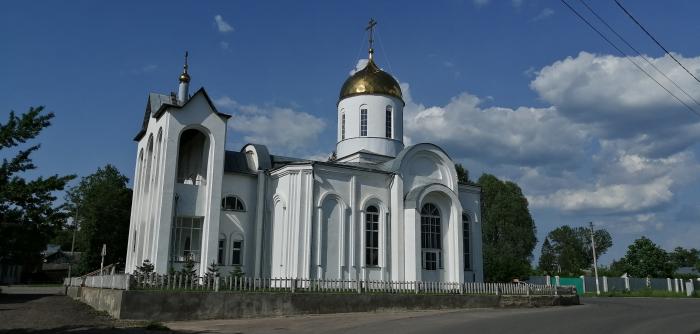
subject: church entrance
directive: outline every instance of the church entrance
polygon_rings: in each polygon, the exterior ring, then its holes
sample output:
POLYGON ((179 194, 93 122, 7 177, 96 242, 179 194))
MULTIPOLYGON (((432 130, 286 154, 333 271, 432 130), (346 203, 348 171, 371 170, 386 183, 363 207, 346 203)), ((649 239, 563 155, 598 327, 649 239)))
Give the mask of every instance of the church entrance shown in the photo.
POLYGON ((338 279, 343 278, 345 269, 347 265, 347 253, 346 248, 349 246, 347 242, 348 231, 345 225, 344 208, 337 198, 329 198, 323 201, 320 231, 317 235, 321 236, 320 249, 320 257, 319 270, 321 271, 319 276, 325 279, 338 279))

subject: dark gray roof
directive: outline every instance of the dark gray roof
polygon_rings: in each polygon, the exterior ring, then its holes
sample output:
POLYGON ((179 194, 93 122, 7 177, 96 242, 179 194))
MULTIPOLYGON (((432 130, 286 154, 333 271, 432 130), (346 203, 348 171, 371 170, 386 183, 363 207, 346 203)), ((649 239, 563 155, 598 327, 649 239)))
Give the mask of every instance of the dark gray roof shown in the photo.
POLYGON ((151 117, 158 118, 161 116, 168 107, 181 108, 192 100, 197 94, 203 94, 204 97, 213 111, 221 117, 227 119, 232 116, 218 111, 203 87, 198 90, 182 105, 178 105, 177 99, 173 94, 169 95, 165 95, 156 93, 150 93, 145 111, 141 129, 134 138, 135 141, 139 141, 146 133, 149 121, 151 117))
POLYGON ((245 153, 240 152, 236 151, 225 151, 224 170, 225 173, 253 173, 255 172, 249 169, 247 163, 245 153))

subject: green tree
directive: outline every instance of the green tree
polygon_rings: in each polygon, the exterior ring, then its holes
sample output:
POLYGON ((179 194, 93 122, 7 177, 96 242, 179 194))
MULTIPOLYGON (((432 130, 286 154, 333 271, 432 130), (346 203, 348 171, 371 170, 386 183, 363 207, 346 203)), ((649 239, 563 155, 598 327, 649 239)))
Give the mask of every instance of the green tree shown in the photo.
POLYGON ((81 257, 81 262, 78 268, 78 272, 85 272, 98 269, 100 264, 102 245, 107 244, 107 253, 105 257, 105 264, 124 263, 127 249, 132 191, 127 186, 128 178, 120 173, 113 165, 107 165, 81 180, 79 184, 68 192, 67 199, 73 211, 77 209, 79 228, 78 237, 80 248, 85 252, 81 257))
POLYGON ((530 264, 532 253, 537 241, 535 224, 528 209, 528 202, 518 185, 512 182, 504 182, 489 174, 483 174, 479 179, 478 184, 482 189, 482 209, 483 225, 482 229, 483 239, 484 262, 485 280, 490 281, 508 281, 512 279, 528 276, 531 271, 530 264))
MULTIPOLYGON (((567 225, 564 225, 553 230, 547 235, 547 239, 552 240, 548 250, 543 245, 541 257, 545 255, 545 250, 549 252, 552 259, 553 267, 540 267, 540 270, 545 272, 571 276, 577 276, 581 274, 584 269, 591 268, 593 264, 593 254, 590 240, 591 230, 586 227, 577 227, 573 228, 567 225)), ((612 245, 612 239, 609 233, 603 229, 599 229, 594 231, 594 237, 596 245, 596 255, 598 258, 608 250, 612 245)))
POLYGON ((674 269, 681 267, 700 267, 700 251, 694 248, 688 249, 681 247, 676 247, 673 251, 669 253, 671 263, 673 264, 674 269))
POLYGON ((545 239, 542 246, 541 253, 539 260, 538 267, 541 272, 548 274, 552 274, 557 272, 557 257, 553 247, 550 243, 548 238, 545 239))
POLYGON ((622 270, 632 277, 670 277, 673 271, 673 266, 669 260, 668 253, 650 240, 644 236, 634 241, 631 245, 629 245, 626 255, 616 264, 616 269, 622 270))
POLYGON ((469 171, 464 168, 462 164, 458 163, 454 165, 456 166, 455 167, 458 179, 459 182, 469 184, 473 182, 469 179, 469 171))
POLYGON ((64 205, 56 205, 54 193, 63 190, 67 183, 76 176, 62 176, 54 175, 47 178, 41 177, 31 180, 26 180, 23 174, 36 168, 30 157, 33 152, 40 148, 38 144, 12 152, 7 151, 37 137, 42 130, 50 125, 50 120, 54 117, 54 113, 43 113, 43 107, 36 107, 18 117, 12 110, 7 122, 0 125, 0 152, 3 158, 0 168, 0 262, 4 263, 22 265, 25 273, 32 272, 41 262, 41 251, 45 249, 46 244, 65 223, 67 216, 64 205))

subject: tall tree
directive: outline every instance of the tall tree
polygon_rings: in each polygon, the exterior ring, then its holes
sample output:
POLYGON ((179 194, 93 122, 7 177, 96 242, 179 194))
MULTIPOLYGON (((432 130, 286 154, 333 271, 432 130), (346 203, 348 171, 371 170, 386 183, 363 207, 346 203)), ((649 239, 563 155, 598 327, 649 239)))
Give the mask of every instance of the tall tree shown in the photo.
MULTIPOLYGON (((591 230, 586 227, 577 227, 573 228, 567 225, 564 225, 549 232, 546 238, 552 241, 548 249, 542 248, 542 256, 544 256, 546 250, 552 258, 553 267, 544 267, 540 266, 540 270, 545 272, 565 275, 576 276, 580 275, 584 269, 590 268, 593 264, 593 254, 590 240, 591 230)), ((596 245, 596 257, 598 258, 608 250, 612 245, 612 239, 609 233, 603 229, 599 229, 594 231, 594 238, 596 245)))
POLYGON ((64 205, 56 205, 54 192, 63 190, 67 182, 75 177, 71 175, 65 176, 54 175, 47 178, 39 177, 33 180, 26 180, 23 175, 26 171, 37 169, 30 158, 31 153, 39 149, 40 145, 36 144, 24 149, 20 149, 13 153, 7 150, 23 144, 39 135, 42 130, 50 125, 50 120, 54 117, 54 113, 43 113, 44 108, 40 106, 18 116, 11 110, 7 123, 0 125, 0 152, 4 158, 0 167, 0 262, 23 265, 25 273, 30 272, 41 263, 41 251, 45 249, 46 243, 65 222, 67 217, 64 205))
POLYGON ((700 251, 694 248, 688 249, 681 247, 676 247, 673 251, 669 253, 671 263, 672 263, 675 269, 682 267, 700 267, 700 251))
POLYGON ((518 185, 512 182, 504 182, 489 174, 483 174, 479 179, 478 184, 482 189, 482 207, 483 225, 482 229, 484 246, 484 265, 485 277, 487 281, 508 281, 514 278, 526 277, 530 272, 530 262, 532 258, 532 252, 536 244, 536 227, 528 208, 528 202, 518 185))
POLYGON ((107 244, 107 254, 105 258, 105 264, 124 263, 127 249, 132 192, 127 186, 128 178, 121 174, 113 165, 106 165, 87 177, 82 178, 79 184, 68 192, 67 197, 71 207, 77 214, 79 226, 78 241, 84 253, 81 258, 81 262, 78 268, 79 272, 91 271, 99 268, 101 257, 102 244, 107 244))
POLYGON ((465 169, 463 165, 459 163, 455 163, 455 167, 459 183, 472 183, 472 182, 469 178, 469 170, 465 169))
POLYGON ((633 277, 670 277, 673 271, 673 266, 669 260, 668 253, 650 240, 644 236, 634 241, 631 245, 629 245, 626 255, 617 264, 618 268, 623 270, 633 277))
POLYGON ((543 272, 548 274, 552 274, 557 272, 557 257, 555 251, 550 242, 548 238, 545 238, 542 246, 541 253, 539 260, 538 268, 543 272))

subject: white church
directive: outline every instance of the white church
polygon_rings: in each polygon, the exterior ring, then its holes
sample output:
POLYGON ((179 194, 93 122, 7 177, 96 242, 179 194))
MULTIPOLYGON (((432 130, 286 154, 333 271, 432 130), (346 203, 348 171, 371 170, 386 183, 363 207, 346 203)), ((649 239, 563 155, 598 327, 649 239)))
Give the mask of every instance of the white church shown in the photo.
POLYGON ((237 151, 226 151, 227 123, 236 119, 218 111, 203 87, 190 95, 187 60, 180 76, 178 94, 149 94, 141 129, 135 138, 138 143, 126 270, 131 273, 145 260, 151 261, 159 274, 179 269, 188 258, 195 260, 200 276, 212 262, 225 274, 237 267, 248 277, 279 277, 323 279, 466 282, 483 281, 480 194, 479 187, 458 182, 454 163, 443 149, 429 142, 406 147, 403 142, 403 99, 399 83, 388 73, 380 69, 374 61, 370 26, 369 60, 366 66, 349 77, 341 87, 337 107, 337 140, 335 156, 327 162, 273 155, 264 145, 249 143, 237 151))

